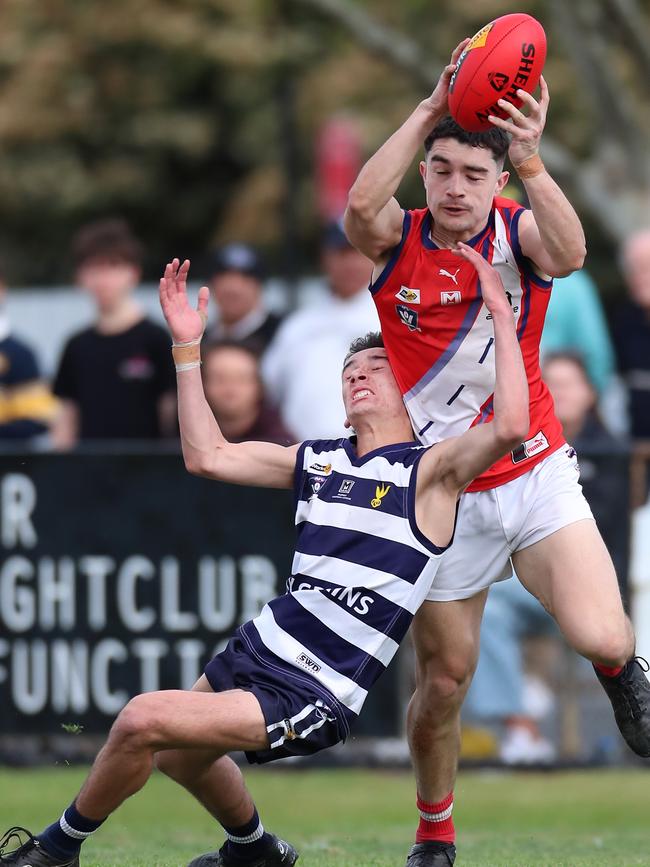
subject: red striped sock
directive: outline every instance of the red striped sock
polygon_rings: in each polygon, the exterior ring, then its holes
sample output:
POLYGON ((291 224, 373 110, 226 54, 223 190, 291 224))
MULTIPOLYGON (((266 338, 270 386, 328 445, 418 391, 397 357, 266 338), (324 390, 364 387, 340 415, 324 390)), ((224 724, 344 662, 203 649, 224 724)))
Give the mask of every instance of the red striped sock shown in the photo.
POLYGON ((622 672, 624 666, 610 667, 605 666, 594 662, 595 669, 601 674, 607 677, 615 677, 622 672))
POLYGON ((453 803, 453 791, 441 801, 437 803, 427 803, 417 794, 417 805, 420 815, 420 820, 416 835, 416 843, 432 840, 451 843, 455 842, 455 830, 452 817, 453 803))

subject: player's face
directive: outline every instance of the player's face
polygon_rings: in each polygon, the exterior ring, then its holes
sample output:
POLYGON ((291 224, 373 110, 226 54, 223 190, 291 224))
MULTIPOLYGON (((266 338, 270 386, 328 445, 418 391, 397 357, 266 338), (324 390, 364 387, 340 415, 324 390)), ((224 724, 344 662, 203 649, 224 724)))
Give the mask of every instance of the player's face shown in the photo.
POLYGON ((92 296, 100 310, 109 311, 119 306, 132 292, 139 282, 141 273, 138 267, 130 263, 96 259, 85 262, 78 268, 76 276, 78 285, 92 296))
POLYGON ((494 197, 501 192, 509 177, 508 172, 500 172, 490 149, 482 147, 474 147, 446 137, 434 142, 425 162, 420 162, 420 171, 425 188, 427 205, 433 217, 437 235, 444 232, 454 240, 468 240, 479 232, 486 223, 494 197))
POLYGON ((260 304, 261 290, 261 284, 255 277, 242 273, 233 271, 219 274, 212 279, 210 286, 212 294, 219 309, 219 315, 223 322, 228 325, 235 323, 254 310, 260 304))
POLYGON ((342 377, 343 400, 348 420, 354 428, 362 418, 385 419, 394 419, 401 416, 408 422, 408 416, 404 407, 402 397, 387 357, 386 350, 382 348, 372 348, 355 353, 344 366, 342 377))

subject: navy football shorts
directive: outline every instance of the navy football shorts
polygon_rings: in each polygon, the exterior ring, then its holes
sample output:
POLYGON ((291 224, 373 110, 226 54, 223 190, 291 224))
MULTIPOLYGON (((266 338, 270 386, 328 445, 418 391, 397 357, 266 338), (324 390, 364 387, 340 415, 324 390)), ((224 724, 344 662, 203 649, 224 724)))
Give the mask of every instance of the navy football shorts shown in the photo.
POLYGON ((349 724, 345 710, 328 691, 312 678, 294 669, 268 650, 262 658, 242 631, 238 631, 224 650, 208 663, 204 672, 212 688, 217 692, 240 689, 252 692, 260 703, 269 736, 269 749, 245 752, 249 763, 260 764, 290 756, 309 755, 345 740, 349 730, 349 724))

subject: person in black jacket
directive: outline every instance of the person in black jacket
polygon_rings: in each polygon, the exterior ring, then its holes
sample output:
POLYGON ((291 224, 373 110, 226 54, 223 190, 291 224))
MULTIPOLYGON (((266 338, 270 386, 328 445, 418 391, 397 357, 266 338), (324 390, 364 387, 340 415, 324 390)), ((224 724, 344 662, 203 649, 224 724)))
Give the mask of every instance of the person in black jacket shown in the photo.
POLYGON ((597 524, 612 557, 624 597, 628 562, 629 504, 628 444, 612 435, 602 422, 597 407, 597 392, 589 377, 584 363, 580 356, 567 352, 559 352, 547 355, 542 366, 543 377, 553 396, 556 413, 562 425, 567 442, 577 451, 580 468, 580 482, 597 524))

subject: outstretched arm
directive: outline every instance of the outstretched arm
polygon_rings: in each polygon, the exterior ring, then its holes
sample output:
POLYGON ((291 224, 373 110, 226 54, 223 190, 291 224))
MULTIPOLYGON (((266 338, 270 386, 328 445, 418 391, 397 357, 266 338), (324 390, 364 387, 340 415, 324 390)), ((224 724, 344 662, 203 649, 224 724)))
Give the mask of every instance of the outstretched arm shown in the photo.
POLYGON ((564 276, 582 267, 586 251, 584 233, 578 216, 561 189, 546 170, 539 156, 540 139, 545 126, 549 102, 548 86, 542 76, 540 80, 541 95, 539 103, 529 94, 522 90, 517 91, 529 110, 528 116, 504 100, 499 100, 499 105, 511 115, 509 120, 491 117, 492 124, 508 132, 512 137, 509 152, 510 161, 523 182, 532 211, 523 212, 519 226, 519 238, 522 251, 537 267, 540 273, 552 276, 564 276))
POLYGON ((186 282, 190 264, 187 259, 182 265, 175 258, 166 268, 159 289, 161 306, 172 335, 177 370, 178 410, 182 448, 186 468, 192 473, 232 483, 266 487, 291 488, 298 446, 284 447, 270 443, 250 442, 237 444, 229 443, 223 435, 205 397, 200 369, 200 343, 205 325, 209 291, 205 286, 200 288, 196 310, 188 303, 186 282))
POLYGON ((481 285, 483 300, 491 313, 495 337, 494 343, 496 374, 494 397, 494 420, 489 423, 477 425, 460 436, 442 442, 428 451, 422 459, 418 480, 417 497, 426 496, 428 486, 433 490, 440 481, 455 495, 510 450, 525 440, 529 430, 529 400, 527 379, 516 331, 513 314, 498 272, 479 254, 470 247, 460 243, 457 252, 477 269, 481 285))
POLYGON ((394 196, 402 180, 427 136, 438 122, 448 113, 448 95, 449 83, 458 58, 469 40, 465 39, 456 47, 431 96, 421 102, 405 122, 365 164, 350 191, 344 221, 346 232, 351 243, 376 264, 380 264, 388 251, 399 243, 402 233, 403 211, 394 196))

